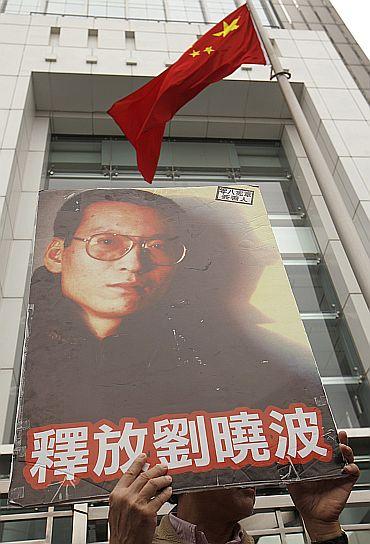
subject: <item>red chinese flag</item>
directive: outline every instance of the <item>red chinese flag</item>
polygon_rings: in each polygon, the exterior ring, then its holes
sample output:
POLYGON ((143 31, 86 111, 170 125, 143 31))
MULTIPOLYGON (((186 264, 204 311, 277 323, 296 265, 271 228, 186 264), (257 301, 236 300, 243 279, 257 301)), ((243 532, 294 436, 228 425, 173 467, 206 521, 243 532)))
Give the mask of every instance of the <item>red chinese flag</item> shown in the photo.
POLYGON ((268 61, 255 28, 248 8, 244 4, 207 32, 170 67, 138 90, 113 104, 107 113, 114 119, 136 150, 138 168, 147 182, 151 183, 155 174, 159 158, 162 139, 166 124, 179 109, 210 84, 218 81, 232 73, 243 63, 265 65, 268 61))

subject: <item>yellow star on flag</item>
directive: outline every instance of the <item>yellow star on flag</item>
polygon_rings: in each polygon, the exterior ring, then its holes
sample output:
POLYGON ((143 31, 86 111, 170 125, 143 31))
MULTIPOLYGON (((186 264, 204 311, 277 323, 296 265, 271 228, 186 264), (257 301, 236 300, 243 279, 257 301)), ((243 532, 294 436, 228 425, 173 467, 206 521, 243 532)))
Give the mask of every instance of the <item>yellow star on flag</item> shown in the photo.
POLYGON ((240 17, 239 17, 235 19, 229 24, 225 21, 223 21, 223 30, 214 34, 213 35, 213 36, 220 37, 226 37, 230 32, 234 31, 239 28, 238 22, 240 17))
POLYGON ((200 51, 193 50, 190 54, 194 59, 195 57, 200 55, 200 51))
POLYGON ((214 52, 214 50, 212 46, 209 46, 205 48, 204 51, 205 52, 209 55, 211 55, 212 52, 214 52))

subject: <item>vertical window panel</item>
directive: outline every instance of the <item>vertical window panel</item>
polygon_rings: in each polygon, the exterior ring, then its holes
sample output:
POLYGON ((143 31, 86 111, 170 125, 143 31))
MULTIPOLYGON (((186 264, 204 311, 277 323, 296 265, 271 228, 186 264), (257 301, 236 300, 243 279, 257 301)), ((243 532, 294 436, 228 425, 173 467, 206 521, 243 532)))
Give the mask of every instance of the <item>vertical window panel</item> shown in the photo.
POLYGON ((52 536, 51 544, 64 544, 68 543, 72 541, 72 528, 73 516, 67 517, 56 517, 53 519, 52 536))

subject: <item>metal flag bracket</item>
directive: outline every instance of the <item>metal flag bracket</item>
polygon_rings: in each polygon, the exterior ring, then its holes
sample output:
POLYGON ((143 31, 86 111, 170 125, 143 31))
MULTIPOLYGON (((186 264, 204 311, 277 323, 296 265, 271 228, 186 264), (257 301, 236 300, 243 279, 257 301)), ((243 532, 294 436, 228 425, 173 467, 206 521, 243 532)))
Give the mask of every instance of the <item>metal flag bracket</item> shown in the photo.
POLYGON ((283 69, 283 70, 276 73, 275 74, 273 68, 271 65, 270 76, 270 81, 274 79, 274 78, 278 78, 278 76, 282 75, 286 76, 288 80, 291 79, 292 75, 290 71, 287 69, 283 69))

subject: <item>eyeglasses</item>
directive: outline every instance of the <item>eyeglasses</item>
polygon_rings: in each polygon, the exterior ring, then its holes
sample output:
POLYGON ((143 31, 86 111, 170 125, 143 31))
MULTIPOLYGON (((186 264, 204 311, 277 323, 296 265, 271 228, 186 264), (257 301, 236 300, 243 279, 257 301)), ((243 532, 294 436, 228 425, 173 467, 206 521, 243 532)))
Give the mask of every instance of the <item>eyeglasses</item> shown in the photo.
POLYGON ((73 239, 85 242, 85 248, 88 255, 95 259, 103 261, 114 261, 121 258, 130 252, 135 245, 139 246, 152 263, 158 266, 170 266, 180 263, 185 257, 187 249, 183 243, 178 238, 168 239, 144 239, 116 233, 98 233, 86 238, 73 237, 73 239))

